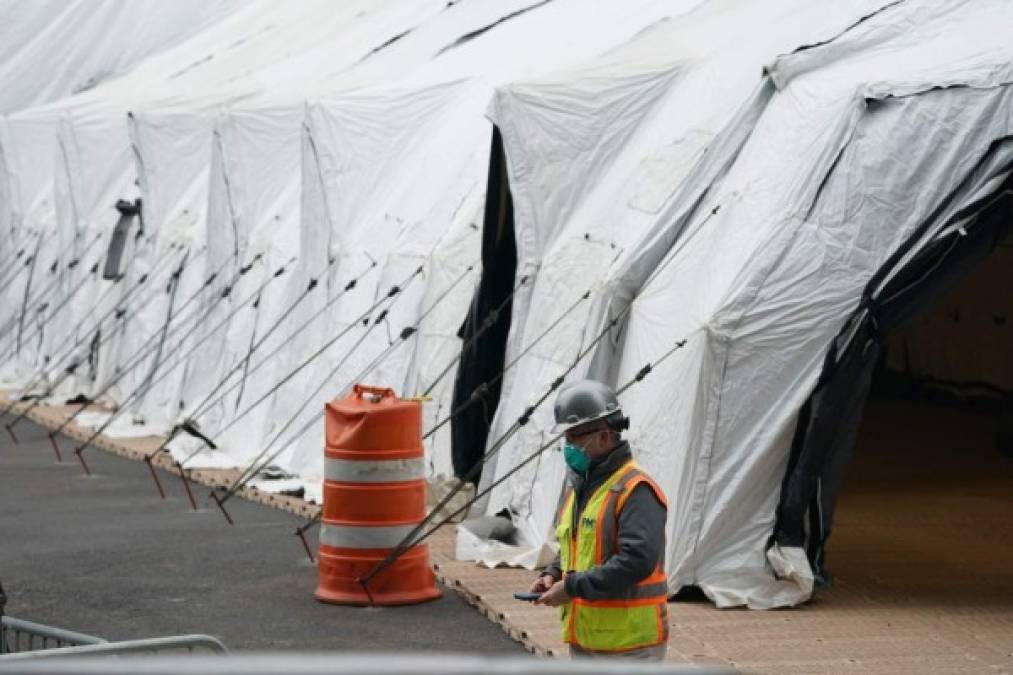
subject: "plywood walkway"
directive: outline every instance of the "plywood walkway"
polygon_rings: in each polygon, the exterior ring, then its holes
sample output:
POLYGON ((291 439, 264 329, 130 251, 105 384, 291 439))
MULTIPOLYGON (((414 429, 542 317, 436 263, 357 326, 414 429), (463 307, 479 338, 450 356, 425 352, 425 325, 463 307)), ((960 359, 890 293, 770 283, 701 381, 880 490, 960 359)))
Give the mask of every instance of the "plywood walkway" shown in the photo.
MULTIPOLYGON (((730 666, 751 673, 1013 673, 1013 463, 993 451, 988 421, 966 413, 911 404, 880 402, 869 408, 828 553, 828 565, 836 580, 832 588, 819 591, 813 601, 801 608, 780 611, 716 610, 706 601, 671 604, 671 660, 730 666)), ((509 569, 490 570, 453 560, 454 535, 446 529, 432 538, 433 562, 438 577, 534 653, 547 656, 563 655, 555 611, 515 601, 511 594, 529 585, 533 573, 509 569)), ((158 439, 100 439, 97 447, 137 459, 157 447, 158 439)), ((309 517, 317 508, 297 499, 246 489, 241 496, 309 517)), ((190 478, 206 485, 228 486, 238 472, 196 470, 190 478)), ((39 407, 30 416, 50 429, 64 419, 67 409, 39 407)), ((81 439, 86 430, 71 426, 66 433, 81 439)), ((155 463, 172 471, 165 458, 157 458, 155 463)))

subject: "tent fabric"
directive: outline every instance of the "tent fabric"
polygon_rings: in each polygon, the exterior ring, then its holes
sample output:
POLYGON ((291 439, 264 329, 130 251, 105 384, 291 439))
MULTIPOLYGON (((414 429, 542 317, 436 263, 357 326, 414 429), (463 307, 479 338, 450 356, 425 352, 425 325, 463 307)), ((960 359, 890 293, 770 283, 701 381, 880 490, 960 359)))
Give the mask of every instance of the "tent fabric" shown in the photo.
MULTIPOLYGON (((233 362, 257 342, 257 325, 262 333, 271 330, 284 315, 292 325, 300 325, 320 309, 325 297, 339 291, 324 274, 331 261, 328 255, 317 257, 321 249, 315 244, 304 246, 299 243, 315 235, 300 235, 302 176, 300 170, 305 98, 317 91, 332 91, 388 73, 401 73, 433 56, 446 44, 518 7, 530 6, 530 0, 518 2, 472 2, 461 5, 430 4, 426 17, 418 17, 418 3, 411 3, 405 19, 393 20, 388 11, 377 38, 353 51, 345 47, 346 56, 328 59, 328 71, 307 82, 298 87, 291 83, 281 91, 272 90, 219 113, 215 118, 208 205, 240 226, 225 245, 261 251, 271 237, 299 258, 292 275, 281 291, 257 304, 256 321, 231 321, 226 333, 230 346, 221 359, 222 350, 210 349, 195 360, 193 369, 204 376, 187 383, 185 399, 202 400, 207 389, 231 371, 233 362), (321 288, 301 300, 311 279, 323 281, 321 288)), ((250 378, 249 386, 241 386, 249 402, 255 400, 297 362, 283 358, 250 378)), ((285 325, 250 358, 255 367, 265 353, 272 353, 283 339, 293 343, 300 358, 317 347, 302 334, 293 335, 285 325)), ((256 447, 258 437, 250 430, 258 427, 259 421, 272 419, 272 403, 267 401, 254 417, 257 423, 240 428, 225 442, 232 447, 256 447)), ((240 408, 232 401, 225 402, 201 415, 200 423, 207 429, 221 429, 240 408)), ((186 438, 170 447, 187 456, 198 446, 186 438)), ((221 455, 217 460, 231 466, 237 459, 221 455)), ((362 41, 362 26, 354 30, 362 41)), ((154 151, 166 152, 164 144, 154 151)), ((212 461, 207 456, 196 461, 212 461)))
MULTIPOLYGON (((506 358, 529 352, 505 378, 491 437, 498 438, 599 331, 606 319, 621 312, 698 210, 700 201, 729 168, 775 90, 762 76, 763 67, 779 54, 836 36, 886 3, 836 3, 833 8, 802 2, 708 2, 680 20, 660 23, 595 62, 528 82, 514 82, 498 90, 488 113, 503 135, 515 208, 518 255, 517 277, 529 275, 536 281, 516 296, 506 358), (562 309, 590 290, 596 303, 568 316, 536 343, 561 317, 562 309), (759 21, 770 23, 766 31, 754 31, 759 21)), ((565 467, 555 453, 516 475, 492 493, 487 509, 513 508, 521 520, 520 530, 529 541, 540 544, 549 532, 565 467)), ((501 450, 484 476, 486 484, 509 470, 549 435, 553 421, 546 407, 501 450)), ((620 344, 618 336, 610 336, 596 358, 606 365, 597 377, 614 378, 620 344)))
MULTIPOLYGON (((9 3, 3 8, 5 32, 4 51, 0 56, 0 82, 4 84, 0 100, 0 128, 0 226, 9 235, 12 246, 20 249, 41 237, 56 245, 44 247, 48 266, 55 262, 59 268, 47 278, 37 278, 43 287, 55 281, 64 295, 72 288, 77 277, 67 265, 84 246, 82 236, 75 242, 74 232, 55 231, 58 205, 54 181, 60 106, 47 104, 126 73, 138 63, 167 50, 212 26, 240 8, 233 0, 162 2, 144 0, 129 6, 117 1, 76 1, 66 2, 9 3)), ((37 345, 29 345, 3 364, 7 381, 22 382, 31 377, 48 336, 65 334, 70 323, 59 317, 50 322, 37 345)), ((35 275, 24 273, 7 292, 16 295, 28 288, 35 275)), ((17 303, 6 302, 5 310, 17 303)))
MULTIPOLYGON (((455 0, 182 2, 44 1, 25 8, 0 0, 0 161, 0 255, 9 281, 0 292, 1 381, 61 398, 99 395, 120 408, 111 436, 165 434, 185 421, 215 440, 216 451, 184 432, 168 448, 186 466, 255 468, 270 461, 313 501, 321 492, 320 403, 365 380, 410 395, 429 393, 423 426, 429 430, 485 384, 488 396, 427 440, 428 478, 437 484, 486 460, 478 488, 505 479, 474 511, 512 517, 520 547, 466 535, 457 550, 466 558, 533 566, 552 553, 551 527, 562 485, 563 461, 552 451, 516 474, 514 469, 553 434, 547 405, 492 455, 483 456, 562 372, 624 384, 665 353, 672 355, 622 395, 637 458, 662 485, 672 505, 666 536, 670 589, 697 584, 718 606, 779 607, 803 603, 825 571, 823 551, 863 403, 885 339, 983 262, 1008 232, 1013 47, 994 26, 1013 18, 1005 0, 455 0), (496 307, 503 307, 498 324, 462 353, 496 307), (69 374, 52 357, 70 343, 77 367, 69 374), (319 349, 323 353, 294 377, 289 374, 319 349), (124 204, 140 206, 136 216, 122 218, 124 204)), ((78 420, 94 428, 114 418, 93 412, 78 420)))
POLYGON ((0 114, 31 107, 84 91, 125 73, 146 57, 173 46, 228 16, 240 6, 238 0, 183 0, 176 2, 143 0, 127 3, 117 0, 42 0, 29 3, 10 1, 0 7, 0 25, 4 26, 4 43, 0 50, 0 82, 4 83, 0 97, 0 114))
MULTIPOLYGON (((811 595, 813 576, 803 552, 792 546, 768 548, 797 415, 815 386, 823 354, 869 278, 1006 128, 1005 83, 1008 77, 1008 47, 997 40, 967 41, 1007 9, 988 3, 894 3, 840 35, 826 29, 832 40, 774 61, 768 70, 776 88, 731 166, 692 214, 652 283, 640 289, 610 366, 615 382, 624 382, 678 339, 688 339, 686 348, 625 395, 623 403, 635 424, 630 438, 641 462, 659 478, 673 505, 669 529, 670 587, 697 584, 720 606, 768 607, 801 603, 811 595)), ((536 545, 546 540, 561 479, 560 460, 552 455, 542 459, 539 475, 521 471, 489 501, 488 513, 510 506, 522 517, 520 530, 536 545)), ((519 180, 511 180, 520 228, 524 218, 525 181, 556 186, 560 181, 534 180, 536 167, 553 167, 555 156, 543 151, 544 161, 531 152, 509 157, 519 180)), ((556 224, 575 211, 570 190, 557 188, 551 198, 534 199, 528 211, 547 210, 534 221, 556 224)), ((538 443, 531 435, 548 428, 544 412, 541 422, 498 460, 500 476, 538 443)), ((536 371, 540 388, 564 360, 549 352, 533 371, 519 370, 515 379, 528 383, 536 371)), ((572 283, 575 270, 594 270, 602 262, 570 243, 571 262, 561 277, 572 283)), ((539 391, 528 386, 500 402, 504 420, 539 391)), ((518 235, 520 249, 549 238, 548 230, 536 228, 518 235)), ((574 189, 595 187, 596 198, 624 204, 602 184, 582 181, 574 189)), ((558 95, 545 109, 569 116, 558 95)), ((517 136, 534 146, 536 126, 517 136)), ((519 98, 517 84, 496 99, 519 98)), ((538 275, 546 275, 549 263, 543 254, 538 275)), ((568 297, 559 281, 554 301, 568 297)), ((601 322, 592 320, 585 331, 592 336, 601 322)), ((516 319, 513 333, 530 328, 516 319)), ((511 114, 512 125, 529 111, 511 114)), ((532 316, 546 311, 532 303, 532 316)), ((592 165, 607 165, 598 153, 592 165)), ((565 128, 559 120, 545 128, 565 128)))
MULTIPOLYGON (((481 212, 487 174, 490 125, 482 116, 496 84, 508 78, 541 71, 547 63, 574 63, 622 43, 651 23, 687 10, 698 3, 640 2, 638 12, 603 1, 590 11, 586 2, 545 3, 498 23, 491 29, 452 44, 407 80, 392 86, 368 88, 321 100, 308 108, 307 125, 318 173, 334 181, 316 203, 304 203, 303 228, 310 229, 307 218, 328 225, 340 257, 339 274, 363 269, 372 259, 380 262, 379 274, 369 280, 371 287, 383 290, 404 277, 416 265, 429 261, 427 278, 417 280, 411 290, 418 298, 405 297, 390 309, 391 333, 418 322, 422 312, 433 306, 452 282, 479 261, 481 240, 475 226, 481 212), (381 118, 387 126, 385 139, 372 131, 381 118), (394 237, 375 237, 376 231, 390 230, 394 237)), ((442 365, 452 359, 461 342, 456 335, 466 314, 471 287, 443 300, 427 319, 413 353, 400 349, 385 358, 372 375, 413 392, 423 382, 430 382, 442 365)), ((335 378, 339 390, 388 345, 384 340, 369 341, 347 358, 345 352, 358 336, 350 334, 346 342, 337 344, 329 362, 348 359, 335 378)), ((303 437, 294 452, 312 481, 322 471, 316 440, 303 437)), ((330 326, 345 325, 363 309, 362 296, 348 295, 330 313, 330 326)), ((424 427, 428 429, 450 409, 452 389, 448 382, 425 412, 424 427)), ((450 455, 438 442, 430 453, 439 463, 429 468, 436 475, 451 474, 450 455)))
MULTIPOLYGON (((817 571, 823 572, 824 546, 832 530, 834 507, 858 428, 858 421, 885 338, 925 309, 936 304, 941 296, 993 254, 1013 229, 1013 158, 1009 147, 1013 138, 1007 137, 992 149, 1000 152, 1001 160, 983 175, 968 174, 975 184, 996 176, 1004 183, 982 201, 971 202, 948 222, 962 221, 961 230, 950 229, 926 245, 881 287, 875 277, 863 294, 863 300, 844 325, 827 354, 819 382, 802 415, 780 498, 775 536, 780 545, 804 546, 817 571)), ((877 276, 883 278, 888 272, 882 267, 877 276)), ((925 226, 936 225, 933 218, 925 226)))

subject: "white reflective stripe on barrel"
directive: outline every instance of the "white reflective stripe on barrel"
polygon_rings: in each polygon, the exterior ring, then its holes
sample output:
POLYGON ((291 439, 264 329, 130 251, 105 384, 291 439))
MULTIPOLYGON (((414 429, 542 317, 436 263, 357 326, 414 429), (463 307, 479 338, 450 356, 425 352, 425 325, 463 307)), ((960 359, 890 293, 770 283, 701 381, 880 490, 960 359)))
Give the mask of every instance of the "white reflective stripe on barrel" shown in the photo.
POLYGON ((423 458, 371 461, 373 460, 350 460, 326 457, 325 462, 325 479, 332 481, 370 483, 400 482, 420 479, 424 477, 425 466, 423 458))
POLYGON ((416 526, 412 525, 372 526, 354 526, 322 523, 320 534, 320 544, 338 548, 393 548, 402 542, 416 526))

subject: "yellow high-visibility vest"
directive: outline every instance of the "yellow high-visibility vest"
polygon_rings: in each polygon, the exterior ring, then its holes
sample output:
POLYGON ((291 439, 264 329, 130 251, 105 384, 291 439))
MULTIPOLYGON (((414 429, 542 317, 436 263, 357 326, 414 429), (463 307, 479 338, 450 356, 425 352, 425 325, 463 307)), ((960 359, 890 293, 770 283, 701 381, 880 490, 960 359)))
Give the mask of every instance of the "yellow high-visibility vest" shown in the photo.
MULTIPOLYGON (((664 571, 663 551, 654 572, 630 588, 614 597, 598 600, 575 598, 561 608, 562 638, 564 642, 578 645, 587 650, 610 652, 626 651, 666 643, 668 638, 667 598, 667 578, 664 571)), ((626 500, 634 488, 641 483, 648 484, 663 504, 668 505, 661 490, 632 460, 618 470, 599 487, 588 501, 578 521, 577 532, 573 532, 574 490, 570 490, 560 511, 556 533, 560 546, 560 563, 564 573, 585 571, 603 563, 618 550, 618 519, 626 500)))

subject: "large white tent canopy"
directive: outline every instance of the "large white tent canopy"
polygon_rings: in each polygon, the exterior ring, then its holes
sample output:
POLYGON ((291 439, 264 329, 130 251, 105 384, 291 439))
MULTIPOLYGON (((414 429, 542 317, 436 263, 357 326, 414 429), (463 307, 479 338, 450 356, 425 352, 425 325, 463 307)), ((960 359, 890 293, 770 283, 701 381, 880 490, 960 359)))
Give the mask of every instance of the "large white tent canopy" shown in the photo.
MULTIPOLYGON (((483 464, 476 513, 509 515, 518 531, 514 543, 467 541, 471 558, 533 566, 553 553, 552 528, 566 469, 558 452, 527 461, 554 433, 548 394, 565 378, 591 376, 620 387, 648 373, 622 394, 635 455, 669 495, 667 558, 671 591, 696 584, 719 606, 779 607, 811 597, 843 467, 868 383, 869 359, 904 312, 896 307, 962 255, 968 267, 989 252, 983 232, 998 228, 1013 162, 1013 44, 996 26, 1013 25, 1013 7, 1004 0, 333 0, 0 2, 0 382, 52 403, 83 395, 115 407, 77 420, 119 436, 158 435, 183 467, 238 467, 253 479, 267 469, 290 480, 258 481, 266 489, 298 489, 318 500, 323 476, 320 409, 359 381, 428 397, 424 417, 429 480, 442 481, 483 464), (826 411, 842 400, 848 413, 835 422, 826 411)), ((909 305, 927 305, 927 290, 909 305)))
MULTIPOLYGON (((639 294, 612 351, 599 364, 601 374, 623 384, 677 340, 687 339, 687 347, 624 396, 623 403, 635 418, 631 440, 639 460, 658 478, 672 500, 668 543, 671 587, 699 584, 718 605, 780 606, 799 603, 812 593, 812 573, 801 549, 768 549, 798 413, 814 389, 829 345, 857 305, 868 280, 927 218, 931 234, 1009 170, 1009 146, 992 147, 1009 134, 1010 45, 985 27, 1010 10, 1001 3, 903 3, 890 5, 832 41, 773 61, 768 71, 776 88, 727 174, 708 189, 684 226, 672 213, 681 234, 663 257, 648 255, 657 276, 631 292, 639 294), (964 191, 941 212, 936 209, 962 184, 964 191)), ((537 476, 521 472, 492 498, 491 513, 511 505, 527 520, 533 545, 547 538, 561 480, 543 463, 537 476)), ((510 392, 517 401, 531 400, 572 355, 573 339, 560 339, 566 353, 517 378, 526 383, 540 370, 539 383, 510 392)), ((527 174, 511 184, 518 207, 518 244, 523 247, 525 180, 541 163, 533 151, 516 160, 527 174)), ((642 282, 635 260, 612 269, 620 309, 631 293, 622 284, 642 282)), ((650 181, 640 179, 632 196, 599 182, 594 189, 624 206, 640 206, 650 181)), ((534 442, 528 438, 498 464, 501 474, 529 452, 534 442)), ((576 255, 565 267, 566 280, 597 263, 576 255)), ((709 133, 687 152, 691 161, 714 148, 709 133)), ((564 203, 535 221, 556 224, 569 214, 564 203)), ((608 222, 612 232, 626 232, 629 218, 608 222)), ((594 335, 602 325, 602 317, 591 317, 585 334, 594 335)), ((549 93, 544 108, 567 116, 549 93)), ((539 209, 554 206, 549 198, 534 199, 539 209)), ((519 414, 517 403, 500 411, 505 416, 519 414)), ((546 274, 552 262, 542 259, 539 275, 546 274)), ((521 98, 508 88, 499 100, 521 98)), ((529 143, 536 130, 517 134, 529 143)), ((685 136, 692 145, 695 126, 685 136)), ((693 195, 679 209, 694 205, 693 195)))

